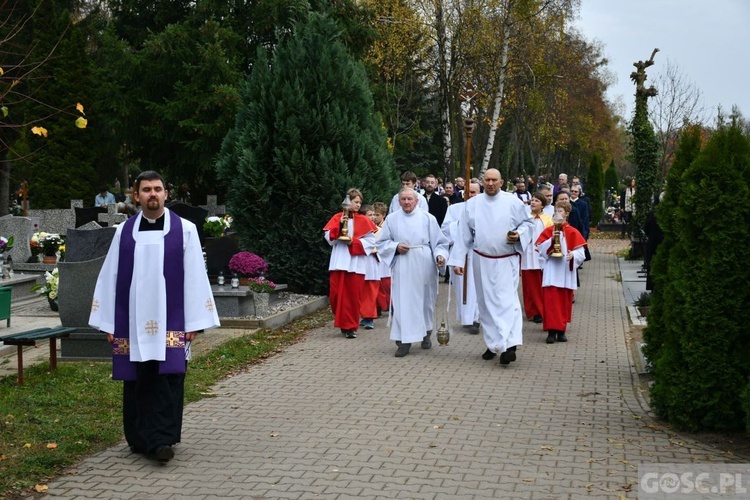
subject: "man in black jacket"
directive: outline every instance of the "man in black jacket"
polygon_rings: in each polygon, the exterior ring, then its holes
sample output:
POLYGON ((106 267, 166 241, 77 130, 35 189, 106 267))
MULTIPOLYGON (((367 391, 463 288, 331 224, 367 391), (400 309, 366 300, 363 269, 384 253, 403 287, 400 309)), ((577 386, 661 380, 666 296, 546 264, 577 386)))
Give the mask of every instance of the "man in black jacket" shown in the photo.
POLYGON ((424 196, 427 201, 428 207, 428 212, 436 218, 439 226, 441 225, 445 217, 447 211, 448 203, 446 199, 437 193, 437 180, 435 176, 430 174, 425 177, 423 185, 425 191, 424 196))

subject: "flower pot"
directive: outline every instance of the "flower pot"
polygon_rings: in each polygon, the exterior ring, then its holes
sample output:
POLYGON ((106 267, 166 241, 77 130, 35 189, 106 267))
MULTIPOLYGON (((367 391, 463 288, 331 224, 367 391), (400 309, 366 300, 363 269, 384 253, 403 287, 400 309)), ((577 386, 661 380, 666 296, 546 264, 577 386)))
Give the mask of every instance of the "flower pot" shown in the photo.
POLYGON ((58 304, 57 299, 52 299, 48 298, 48 300, 50 307, 52 311, 58 312, 58 304))
POLYGON ((57 256, 55 255, 47 256, 49 255, 43 255, 42 262, 42 263, 47 264, 56 264, 57 262, 57 256))
POLYGON ((241 287, 242 286, 248 286, 250 277, 244 276, 240 276, 239 278, 241 287))

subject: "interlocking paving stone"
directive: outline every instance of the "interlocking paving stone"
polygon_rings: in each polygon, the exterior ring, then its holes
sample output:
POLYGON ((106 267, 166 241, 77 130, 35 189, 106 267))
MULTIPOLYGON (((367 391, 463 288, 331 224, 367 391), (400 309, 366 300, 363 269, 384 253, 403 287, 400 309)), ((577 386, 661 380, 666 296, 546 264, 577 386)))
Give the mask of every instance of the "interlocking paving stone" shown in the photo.
MULTIPOLYGON (((623 248, 623 240, 592 240, 593 259, 580 272, 582 288, 577 291, 568 343, 547 345, 540 325, 524 321, 524 345, 518 349, 518 361, 506 367, 479 357, 485 349, 481 336, 463 332, 450 311, 451 344, 422 351, 417 344, 405 358, 394 358, 395 346, 388 338, 387 318, 376 319, 374 330, 360 331, 357 339, 346 339, 330 324, 311 332, 305 340, 214 387, 215 396, 186 406, 182 443, 176 447, 176 458, 164 466, 133 455, 122 444, 82 461, 74 475, 63 476, 49 483, 49 496, 69 498, 220 498, 480 498, 637 498, 637 463, 710 461, 721 462, 737 460, 716 449, 688 440, 676 439, 652 421, 635 396, 633 362, 625 341, 630 324, 616 250, 623 248)), ((441 282, 437 318, 442 318, 449 287, 441 282)))

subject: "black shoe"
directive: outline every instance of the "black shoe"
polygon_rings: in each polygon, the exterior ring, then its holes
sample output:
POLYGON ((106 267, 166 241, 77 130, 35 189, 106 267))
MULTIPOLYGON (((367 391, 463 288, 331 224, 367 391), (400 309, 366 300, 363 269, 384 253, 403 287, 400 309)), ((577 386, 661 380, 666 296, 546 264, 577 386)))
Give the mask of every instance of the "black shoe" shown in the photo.
POLYGON ((409 352, 411 345, 410 343, 400 343, 395 354, 395 357, 402 357, 406 356, 409 352))
POLYGON ((482 355, 482 359, 486 360, 490 360, 496 357, 496 353, 495 353, 489 349, 487 349, 482 355))
POLYGON ((430 338, 432 331, 428 331, 426 335, 424 336, 422 341, 421 344, 421 348, 424 349, 430 349, 432 346, 431 338, 430 338))
POLYGON ((347 339, 353 339, 357 338, 357 336, 354 330, 347 330, 345 334, 347 339))
POLYGON ((507 365, 511 362, 515 362, 517 358, 515 346, 508 349, 500 355, 500 364, 507 365))
POLYGON ((479 334, 480 330, 479 328, 479 324, 475 323, 476 324, 468 325, 462 325, 464 329, 466 329, 468 333, 474 335, 479 334))
POLYGON ((565 334, 565 332, 559 331, 557 333, 557 342, 567 342, 568 339, 567 338, 565 334))
POLYGON ((549 331, 546 341, 547 344, 551 344, 555 343, 556 339, 556 335, 554 331, 549 331))
POLYGON ((540 315, 535 315, 532 319, 533 322, 539 324, 543 322, 543 317, 540 315))
POLYGON ((174 452, 171 446, 167 445, 160 445, 149 455, 153 458, 159 461, 166 462, 170 461, 174 456, 174 452))

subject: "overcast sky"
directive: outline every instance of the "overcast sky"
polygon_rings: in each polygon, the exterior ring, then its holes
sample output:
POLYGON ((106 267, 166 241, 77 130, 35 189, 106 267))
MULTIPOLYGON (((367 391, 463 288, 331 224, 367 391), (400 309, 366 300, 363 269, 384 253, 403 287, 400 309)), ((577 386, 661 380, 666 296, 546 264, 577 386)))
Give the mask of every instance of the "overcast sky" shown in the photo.
POLYGON ((702 92, 704 103, 709 117, 715 117, 719 104, 727 116, 733 105, 738 105, 745 118, 750 119, 750 0, 582 0, 580 16, 576 24, 587 40, 600 40, 604 46, 604 55, 609 59, 609 70, 618 78, 608 91, 609 100, 616 103, 618 99, 625 105, 624 116, 628 120, 632 118, 635 88, 629 77, 635 61, 648 60, 653 49, 657 47, 661 50, 655 57, 655 64, 647 69, 647 85, 652 84, 657 73, 664 70, 667 60, 674 66, 702 92))

